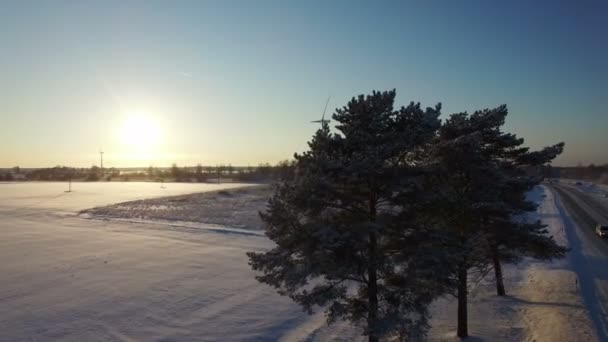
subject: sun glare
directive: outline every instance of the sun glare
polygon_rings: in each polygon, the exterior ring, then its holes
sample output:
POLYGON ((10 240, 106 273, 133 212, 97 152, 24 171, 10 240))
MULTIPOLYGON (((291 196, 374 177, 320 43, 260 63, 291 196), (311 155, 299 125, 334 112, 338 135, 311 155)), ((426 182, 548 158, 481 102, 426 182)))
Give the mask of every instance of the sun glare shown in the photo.
POLYGON ((161 135, 161 128, 159 123, 155 118, 144 112, 133 112, 128 113, 122 126, 121 137, 123 144, 127 145, 133 152, 138 152, 149 151, 158 145, 161 135))

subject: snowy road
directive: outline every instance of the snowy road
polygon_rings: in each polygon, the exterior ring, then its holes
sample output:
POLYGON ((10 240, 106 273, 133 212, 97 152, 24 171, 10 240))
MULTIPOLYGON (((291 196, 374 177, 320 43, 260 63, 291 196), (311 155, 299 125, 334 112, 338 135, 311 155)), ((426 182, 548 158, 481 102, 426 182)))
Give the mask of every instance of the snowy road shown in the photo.
MULTIPOLYGON (((76 215, 77 211, 85 208, 145 197, 155 197, 213 190, 239 185, 169 184, 163 190, 155 183, 90 183, 75 184, 73 193, 64 193, 65 184, 59 183, 0 184, 0 321, 0 341, 260 341, 315 339, 327 339, 324 321, 317 316, 309 317, 288 299, 277 295, 274 290, 255 281, 253 272, 248 267, 245 252, 269 247, 267 238, 219 231, 215 232, 170 228, 160 225, 84 219, 76 215)), ((351 340, 352 336, 344 334, 343 340, 351 340)), ((340 325, 334 332, 340 334, 340 325)))
POLYGON ((561 184, 553 186, 560 198, 562 205, 560 209, 565 220, 566 229, 572 250, 569 254, 578 277, 578 284, 585 303, 590 313, 599 341, 608 341, 608 241, 600 239, 594 232, 594 225, 600 222, 608 222, 608 208, 602 201, 604 197, 597 194, 575 186, 561 184))

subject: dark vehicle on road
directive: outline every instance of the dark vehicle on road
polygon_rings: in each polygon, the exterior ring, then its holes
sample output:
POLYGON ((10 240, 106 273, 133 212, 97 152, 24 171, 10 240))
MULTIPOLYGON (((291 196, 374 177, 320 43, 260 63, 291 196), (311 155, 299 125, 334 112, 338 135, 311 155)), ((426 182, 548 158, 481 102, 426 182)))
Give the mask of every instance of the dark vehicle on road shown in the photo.
POLYGON ((596 227, 596 234, 600 237, 604 238, 608 237, 608 225, 598 224, 596 227))

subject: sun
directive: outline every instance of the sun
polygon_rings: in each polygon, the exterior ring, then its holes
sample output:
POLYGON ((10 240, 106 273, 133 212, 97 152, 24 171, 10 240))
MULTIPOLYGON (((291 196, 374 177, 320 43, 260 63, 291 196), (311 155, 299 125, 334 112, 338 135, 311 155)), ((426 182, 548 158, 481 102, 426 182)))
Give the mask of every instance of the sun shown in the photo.
POLYGON ((145 152, 156 148, 160 142, 161 134, 161 127, 157 119, 151 115, 141 111, 128 112, 123 123, 121 133, 121 137, 122 143, 128 147, 132 152, 145 152))

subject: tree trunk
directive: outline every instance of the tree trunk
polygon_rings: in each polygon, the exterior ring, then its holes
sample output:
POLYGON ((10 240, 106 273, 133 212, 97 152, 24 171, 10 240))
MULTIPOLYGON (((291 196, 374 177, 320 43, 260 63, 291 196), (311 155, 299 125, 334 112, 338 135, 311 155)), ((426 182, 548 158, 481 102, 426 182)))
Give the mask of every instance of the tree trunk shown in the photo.
POLYGON ((468 324, 467 301, 467 273, 466 262, 462 262, 459 267, 458 282, 458 307, 457 330, 457 336, 461 338, 468 337, 468 324))
POLYGON ((500 260, 498 252, 498 247, 494 246, 492 251, 493 255, 494 269, 495 273, 496 285, 497 295, 500 296, 505 296, 505 289, 504 285, 503 276, 500 260))
POLYGON ((369 254, 368 281, 368 301, 369 305, 368 318, 369 342, 378 342, 377 330, 377 323, 376 325, 378 307, 377 288, 377 281, 376 258, 375 256, 376 252, 376 245, 377 243, 375 233, 371 232, 369 236, 369 254))
MULTIPOLYGON (((369 232, 368 255, 369 255, 368 278, 368 300, 369 308, 367 325, 368 323, 369 339, 368 337, 369 342, 378 342, 379 340, 377 329, 378 296, 377 277, 377 262, 376 258, 377 250, 377 238, 375 232, 369 232)), ((369 204, 370 216, 370 221, 375 223, 377 214, 376 207, 376 202, 374 198, 370 198, 369 204)))

